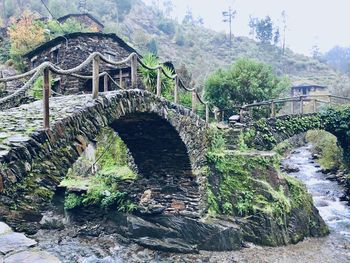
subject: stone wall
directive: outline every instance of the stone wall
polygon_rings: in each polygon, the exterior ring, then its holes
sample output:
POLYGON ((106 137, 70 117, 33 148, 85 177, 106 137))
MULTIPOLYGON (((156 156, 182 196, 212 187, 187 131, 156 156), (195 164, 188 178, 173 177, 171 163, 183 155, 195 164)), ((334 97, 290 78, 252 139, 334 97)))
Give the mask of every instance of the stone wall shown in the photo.
MULTIPOLYGON (((119 44, 114 38, 109 35, 88 33, 81 33, 70 36, 58 38, 56 45, 50 45, 46 48, 39 49, 35 54, 31 54, 26 58, 30 68, 37 66, 44 62, 47 59, 58 66, 63 69, 68 69, 73 68, 79 65, 90 56, 89 55, 94 52, 99 52, 106 57, 106 52, 110 54, 114 54, 112 60, 117 61, 123 60, 129 56, 131 52, 119 44)), ((73 94, 83 92, 87 82, 88 81, 68 76, 59 76, 59 87, 58 92, 65 94, 73 94)), ((113 67, 101 62, 100 69, 100 73, 105 71, 110 72, 115 71, 115 67, 113 67)), ((92 75, 92 63, 91 65, 82 70, 80 73, 84 75, 92 75)), ((123 72, 128 75, 130 64, 129 62, 127 65, 123 66, 123 72)), ((131 77, 127 76, 125 79, 126 82, 131 77)), ((118 75, 113 76, 118 78, 118 75)))
MULTIPOLYGON (((201 169, 205 164, 206 147, 207 143, 205 122, 185 108, 171 103, 148 92, 140 90, 129 90, 107 93, 93 101, 89 95, 57 97, 50 100, 51 120, 51 127, 49 131, 42 130, 42 117, 41 102, 36 102, 6 111, 0 113, 0 126, 1 130, 0 143, 0 193, 0 218, 20 228, 22 222, 27 227, 27 221, 37 222, 41 217, 40 211, 51 198, 57 186, 69 168, 77 159, 87 146, 88 142, 94 139, 101 128, 110 125, 117 120, 123 118, 127 121, 127 116, 138 113, 149 114, 165 121, 175 130, 178 143, 183 143, 187 152, 191 169, 191 174, 176 175, 190 178, 184 183, 181 187, 190 189, 189 196, 195 198, 196 204, 193 215, 199 215, 205 208, 205 177, 201 169), (192 181, 192 185, 188 184, 192 181)), ((181 203, 176 211, 172 212, 186 212, 186 201, 183 208, 181 203)), ((180 177, 173 182, 185 182, 180 177)), ((153 145, 145 145, 144 151, 153 145)), ((146 134, 152 134, 151 130, 146 134)), ((172 164, 176 164, 175 159, 172 164)))

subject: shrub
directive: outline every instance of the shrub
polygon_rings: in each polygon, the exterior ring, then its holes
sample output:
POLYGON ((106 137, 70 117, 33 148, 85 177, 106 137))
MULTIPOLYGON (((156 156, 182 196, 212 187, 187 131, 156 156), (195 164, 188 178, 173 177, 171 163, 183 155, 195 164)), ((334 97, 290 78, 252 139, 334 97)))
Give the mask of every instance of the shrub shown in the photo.
POLYGON ((157 25, 160 30, 166 34, 172 36, 174 35, 176 30, 175 25, 173 21, 169 19, 161 18, 158 22, 158 24, 157 25))

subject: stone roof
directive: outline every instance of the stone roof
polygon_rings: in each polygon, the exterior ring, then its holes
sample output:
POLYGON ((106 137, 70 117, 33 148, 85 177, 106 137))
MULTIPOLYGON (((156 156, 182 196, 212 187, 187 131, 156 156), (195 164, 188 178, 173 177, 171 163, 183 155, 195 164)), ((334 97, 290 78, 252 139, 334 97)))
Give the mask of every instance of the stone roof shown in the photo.
POLYGON ((106 38, 110 38, 117 42, 120 46, 126 50, 131 53, 135 52, 138 53, 135 49, 130 46, 123 40, 115 34, 108 34, 96 32, 77 32, 73 33, 67 34, 63 36, 60 36, 45 43, 39 46, 33 50, 24 55, 24 57, 31 58, 39 53, 43 51, 51 48, 59 44, 59 43, 67 41, 69 39, 73 39, 79 37, 91 37, 106 38))
POLYGON ((103 28, 104 28, 104 25, 96 18, 90 14, 88 13, 84 13, 80 14, 76 13, 77 14, 72 13, 74 14, 68 14, 57 19, 60 23, 68 19, 68 18, 77 17, 87 16, 88 17, 96 23, 103 28))
POLYGON ((295 89, 293 88, 309 87, 314 87, 322 89, 326 89, 328 87, 315 84, 305 83, 300 83, 302 84, 295 85, 291 87, 291 88, 295 89))

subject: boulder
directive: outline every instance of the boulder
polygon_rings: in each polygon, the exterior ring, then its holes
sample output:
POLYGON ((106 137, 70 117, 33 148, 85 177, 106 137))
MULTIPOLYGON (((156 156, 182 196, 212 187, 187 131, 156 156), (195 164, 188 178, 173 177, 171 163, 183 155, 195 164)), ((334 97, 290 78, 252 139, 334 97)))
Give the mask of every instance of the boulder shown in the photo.
POLYGON ((290 173, 299 172, 300 170, 300 169, 297 165, 289 163, 288 163, 283 166, 283 170, 288 173, 290 173))
POLYGON ((5 234, 0 236, 0 253, 4 255, 10 253, 8 252, 18 251, 22 249, 24 249, 35 246, 37 243, 35 240, 27 238, 24 234, 20 233, 10 232, 12 233, 5 234))
POLYGON ((5 258, 4 263, 26 263, 30 262, 35 263, 61 263, 61 262, 58 258, 47 252, 43 251, 24 251, 17 253, 5 258))

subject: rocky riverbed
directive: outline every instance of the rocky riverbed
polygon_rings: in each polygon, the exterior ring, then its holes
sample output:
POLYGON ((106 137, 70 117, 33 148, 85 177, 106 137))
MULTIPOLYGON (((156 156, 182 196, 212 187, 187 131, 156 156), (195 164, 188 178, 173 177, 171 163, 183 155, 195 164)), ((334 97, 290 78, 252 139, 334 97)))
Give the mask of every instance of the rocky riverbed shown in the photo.
MULTIPOLYGON (((102 224, 91 223, 78 226, 65 221, 65 228, 61 228, 59 224, 51 224, 52 229, 40 230, 33 238, 38 241, 38 246, 42 249, 48 251, 57 257, 63 262, 94 263, 131 262, 215 262, 280 263, 320 263, 350 262, 350 244, 349 240, 350 220, 350 208, 339 199, 343 190, 337 183, 326 180, 324 175, 319 170, 319 166, 312 160, 312 156, 307 147, 302 147, 293 152, 290 157, 283 162, 287 165, 299 167, 289 174, 304 181, 313 197, 316 205, 329 227, 331 232, 329 236, 322 238, 309 238, 297 244, 280 247, 263 247, 254 245, 250 243, 243 243, 244 247, 241 251, 217 252, 200 251, 196 253, 181 254, 177 253, 167 253, 148 249, 131 242, 127 239, 117 234, 104 234, 98 231, 102 224)), ((57 221, 67 219, 62 218, 57 221)))

